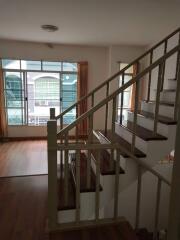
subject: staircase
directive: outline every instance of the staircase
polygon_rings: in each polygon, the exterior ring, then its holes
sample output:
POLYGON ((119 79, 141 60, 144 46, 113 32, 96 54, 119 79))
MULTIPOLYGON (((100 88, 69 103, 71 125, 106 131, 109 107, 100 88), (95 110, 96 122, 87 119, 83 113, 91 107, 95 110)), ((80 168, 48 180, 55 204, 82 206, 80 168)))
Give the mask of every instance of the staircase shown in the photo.
MULTIPOLYGON (((143 177, 147 172, 152 174, 156 180, 156 197, 154 206, 153 235, 153 239, 158 239, 159 223, 159 215, 161 191, 161 185, 171 186, 171 183, 154 169, 154 166, 174 149, 174 145, 176 130, 179 99, 180 83, 180 28, 172 33, 126 67, 115 74, 99 86, 56 117, 54 108, 50 109, 50 119, 47 124, 48 134, 48 178, 49 190, 48 195, 49 217, 48 215, 49 228, 51 231, 107 224, 113 224, 119 222, 126 222, 125 217, 137 231, 137 235, 138 239, 144 239, 145 232, 138 230, 147 227, 139 225, 142 224, 141 215, 141 200, 143 177), (125 120, 123 116, 123 96, 125 90, 133 85, 135 89, 134 109, 127 110, 127 119, 125 120), (85 101, 89 102, 87 111, 77 117, 74 122, 64 127, 63 122, 63 116, 73 109, 78 109, 85 101), (136 74, 132 79, 125 83, 124 78, 126 70, 136 64, 138 66, 138 70, 136 74), (171 58, 176 59, 174 75, 171 80, 166 78, 166 73, 168 69, 168 62, 171 58), (88 125, 88 131, 87 138, 83 140, 79 138, 79 127, 83 121, 87 121, 88 125), (125 194, 131 197, 131 188, 136 189, 136 200, 131 205, 129 209, 133 207, 135 219, 132 213, 127 211, 131 199, 126 199, 125 194), (96 115, 98 111, 102 111, 102 129, 95 129, 96 115), (110 92, 111 86, 121 75, 122 81, 122 86, 110 92), (147 93, 146 99, 140 99, 140 92, 144 83, 145 82, 147 93), (117 100, 121 98, 120 115, 117 117, 117 100), (155 58, 155 54, 158 48, 163 49, 161 56, 155 58), (99 94, 104 95, 103 100, 95 102, 95 97, 99 94), (75 135, 75 140, 70 140, 70 134, 74 129, 75 135), (176 38, 177 42, 170 48, 169 43, 176 38), (121 201, 125 201, 125 207, 121 207, 121 201), (152 86, 157 86, 153 90, 152 86)), ((152 239, 152 234, 147 234, 146 239, 152 239)))

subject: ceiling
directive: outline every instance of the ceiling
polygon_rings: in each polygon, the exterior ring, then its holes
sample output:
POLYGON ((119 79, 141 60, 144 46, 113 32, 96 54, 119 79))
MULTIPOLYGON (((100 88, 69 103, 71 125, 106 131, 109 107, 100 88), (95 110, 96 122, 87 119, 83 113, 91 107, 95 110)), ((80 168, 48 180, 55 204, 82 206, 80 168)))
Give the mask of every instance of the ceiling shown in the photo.
POLYGON ((180 23, 180 0, 15 0, 11 1, 5 0, 0 0, 0 39, 17 40, 52 43, 71 44, 94 45, 102 46, 123 44, 130 45, 148 45, 160 39, 179 27, 180 23), (59 31, 52 33, 46 32, 40 29, 42 24, 51 24, 59 26, 59 31))

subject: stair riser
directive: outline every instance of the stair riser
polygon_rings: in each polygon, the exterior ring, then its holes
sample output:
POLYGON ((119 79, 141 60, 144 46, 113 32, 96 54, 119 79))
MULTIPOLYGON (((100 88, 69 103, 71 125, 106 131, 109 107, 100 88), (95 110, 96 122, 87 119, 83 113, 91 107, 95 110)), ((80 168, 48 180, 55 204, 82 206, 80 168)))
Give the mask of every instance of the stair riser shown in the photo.
POLYGON ((162 92, 161 95, 161 101, 171 102, 174 103, 175 101, 175 94, 177 93, 173 92, 162 92))
MULTIPOLYGON (((146 160, 145 160, 149 165, 154 164, 161 160, 172 150, 174 145, 174 141, 171 138, 167 140, 159 140, 149 141, 145 141, 138 137, 136 137, 136 139, 135 143, 136 147, 142 151, 147 154, 146 160)), ((116 133, 123 137, 124 138, 129 142, 131 143, 132 139, 132 133, 130 132, 126 129, 116 124, 116 133)))
POLYGON ((168 83, 168 89, 177 89, 177 81, 169 80, 168 83))
MULTIPOLYGON (((173 118, 174 114, 174 107, 171 106, 159 105, 159 115, 166 116, 166 117, 173 118)), ((155 111, 155 103, 150 103, 142 102, 141 106, 141 110, 148 112, 154 113, 155 111)))
MULTIPOLYGON (((144 117, 141 115, 137 115, 137 124, 147 129, 152 130, 154 129, 154 120, 144 117)), ((170 126, 165 124, 159 123, 158 122, 158 127, 157 132, 162 135, 168 137, 169 129, 170 126)), ((133 122, 134 117, 134 113, 130 112, 128 112, 128 120, 132 122, 133 122)))

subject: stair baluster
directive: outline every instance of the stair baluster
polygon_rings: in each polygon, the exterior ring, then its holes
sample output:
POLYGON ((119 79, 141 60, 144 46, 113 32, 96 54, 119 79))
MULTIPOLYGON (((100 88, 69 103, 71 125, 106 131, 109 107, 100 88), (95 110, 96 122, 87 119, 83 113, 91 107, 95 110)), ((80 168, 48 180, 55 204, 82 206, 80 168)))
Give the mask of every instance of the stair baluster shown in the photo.
POLYGON ((119 194, 119 177, 120 161, 120 152, 118 148, 116 151, 116 162, 115 177, 115 182, 114 197, 114 217, 116 220, 118 216, 118 212, 119 208, 118 210, 119 194))
MULTIPOLYGON (((179 58, 178 57, 177 68, 177 80, 176 78, 177 84, 176 95, 175 99, 174 112, 174 120, 177 121, 178 119, 178 109, 180 105, 180 57, 179 58)), ((179 49, 178 53, 179 55, 180 56, 180 51, 179 49)))
POLYGON ((100 187, 99 189, 100 183, 100 150, 96 150, 98 151, 97 155, 96 164, 96 186, 95 201, 95 220, 98 221, 99 219, 99 214, 100 198, 100 187))
MULTIPOLYGON (((124 91, 122 91, 120 95, 121 99, 120 104, 121 102, 120 111, 120 124, 124 123, 123 122, 123 107, 124 95, 124 91)), ((124 85, 124 76, 125 78, 124 71, 121 76, 122 76, 122 82, 121 86, 124 85)))
MULTIPOLYGON (((107 134, 108 122, 108 103, 106 104, 105 115, 105 134, 107 134)), ((109 93, 109 82, 107 82, 106 87, 106 97, 108 97, 109 93)))
POLYGON ((80 150, 76 150, 76 159, 75 163, 76 173, 76 223, 79 223, 80 219, 80 150))
POLYGON ((138 171, 138 177, 137 188, 137 192, 136 207, 136 213, 135 226, 136 231, 139 227, 140 212, 141 200, 141 194, 142 178, 142 168, 140 164, 137 165, 138 171))
POLYGON ((154 135, 158 134, 157 133, 158 116, 159 112, 160 95, 160 94, 162 83, 163 71, 164 65, 164 61, 159 65, 158 76, 157 89, 156 98, 155 109, 154 124, 154 135))
MULTIPOLYGON (((152 71, 150 71, 149 74, 148 81, 148 85, 147 98, 147 102, 151 101, 150 100, 150 96, 151 86, 151 81, 152 71)), ((153 60, 153 51, 154 50, 150 51, 150 66, 152 64, 153 60)))
MULTIPOLYGON (((161 88, 161 92, 162 92, 164 87, 165 73, 166 63, 166 59, 163 64, 162 75, 161 88)), ((167 38, 164 43, 164 56, 167 52, 167 47, 168 43, 167 38)))
POLYGON ((160 201, 161 191, 161 186, 162 182, 160 178, 158 178, 157 190, 156 199, 155 215, 154 234, 154 240, 158 240, 158 235, 157 237, 158 230, 159 214, 160 201))
MULTIPOLYGON (((65 152, 64 155, 64 164, 65 170, 64 168, 65 180, 65 185, 64 183, 65 189, 64 187, 65 195, 64 193, 65 197, 65 205, 68 205, 68 198, 69 188, 68 184, 69 176, 69 151, 67 149, 63 152, 65 152)), ((68 146, 68 133, 66 133, 64 139, 65 139, 64 142, 65 146, 68 146)))

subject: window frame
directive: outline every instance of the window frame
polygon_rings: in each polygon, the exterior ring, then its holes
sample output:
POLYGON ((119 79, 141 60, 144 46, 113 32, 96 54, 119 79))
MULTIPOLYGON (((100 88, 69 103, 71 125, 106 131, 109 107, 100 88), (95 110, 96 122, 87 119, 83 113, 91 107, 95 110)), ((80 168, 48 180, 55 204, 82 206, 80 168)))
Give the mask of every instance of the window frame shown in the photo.
MULTIPOLYGON (((24 89, 23 88, 24 96, 23 94, 24 100, 22 106, 17 109, 21 109, 22 113, 22 123, 20 124, 8 124, 8 126, 16 126, 14 127, 23 126, 34 126, 32 127, 40 126, 44 126, 44 124, 33 125, 29 124, 28 117, 28 94, 27 73, 29 72, 48 73, 52 74, 53 73, 58 73, 59 75, 59 100, 58 98, 60 107, 59 108, 61 113, 63 109, 62 102, 63 104, 62 96, 63 98, 63 91, 62 87, 63 83, 63 79, 62 78, 64 74, 72 75, 76 75, 78 81, 78 66, 76 70, 77 71, 63 71, 63 64, 65 63, 74 64, 78 65, 78 62, 62 61, 43 60, 39 60, 41 61, 41 70, 39 70, 21 69, 21 61, 40 61, 38 60, 33 60, 27 59, 29 60, 21 59, 14 59, 10 58, 12 59, 1 59, 1 63, 3 75, 4 87, 4 89, 5 91, 5 77, 6 72, 18 72, 23 75, 23 79, 24 89), (55 62, 61 63, 61 71, 55 71, 47 70, 43 70, 43 62, 55 62), (16 69, 12 68, 12 69, 7 68, 3 68, 2 61, 4 60, 9 60, 20 61, 20 69, 16 69)), ((8 118, 8 109, 10 109, 11 108, 6 106, 6 110, 7 120, 8 118)), ((77 100, 77 89, 76 87, 76 91, 73 91, 73 95, 74 93, 76 94, 76 98, 75 103, 77 100)), ((6 96, 5 92, 4 90, 4 92, 5 104, 6 102, 6 96)), ((66 123, 63 124, 66 125, 66 123)))

